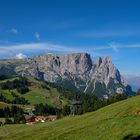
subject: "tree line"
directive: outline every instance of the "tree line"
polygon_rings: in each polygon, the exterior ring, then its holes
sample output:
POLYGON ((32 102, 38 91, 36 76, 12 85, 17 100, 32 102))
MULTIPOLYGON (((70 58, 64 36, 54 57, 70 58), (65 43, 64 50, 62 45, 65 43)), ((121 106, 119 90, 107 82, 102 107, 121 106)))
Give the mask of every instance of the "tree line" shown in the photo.
MULTIPOLYGON (((10 107, 5 107, 4 109, 0 109, 0 116, 1 118, 5 118, 5 124, 19 124, 27 122, 26 121, 24 116, 24 112, 23 109, 16 106, 12 106, 10 107)), ((1 122, 0 122, 1 125, 3 123, 1 122)))

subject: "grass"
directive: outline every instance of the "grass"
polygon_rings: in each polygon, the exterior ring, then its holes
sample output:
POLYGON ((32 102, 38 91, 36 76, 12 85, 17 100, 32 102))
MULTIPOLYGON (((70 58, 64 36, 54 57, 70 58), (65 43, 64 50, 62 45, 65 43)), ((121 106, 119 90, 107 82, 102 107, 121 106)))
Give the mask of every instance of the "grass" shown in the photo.
POLYGON ((13 104, 9 104, 2 102, 0 102, 0 109, 2 109, 6 107, 10 107, 14 105, 15 106, 17 106, 24 109, 29 108, 34 108, 34 106, 29 105, 25 105, 13 104))
POLYGON ((5 122, 5 118, 0 118, 0 122, 4 122, 3 123, 5 122))
MULTIPOLYGON (((36 104, 37 104, 41 103, 50 105, 54 107, 60 107, 60 108, 68 103, 67 99, 63 98, 59 98, 60 94, 57 90, 58 89, 47 86, 51 89, 50 90, 45 88, 42 88, 41 84, 44 82, 40 81, 39 81, 35 79, 30 77, 29 79, 28 77, 28 81, 32 84, 29 87, 30 91, 28 93, 21 95, 23 94, 18 93, 16 89, 10 90, 11 91, 7 90, 4 90, 0 89, 0 93, 1 93, 8 99, 12 101, 14 98, 11 93, 12 92, 14 92, 16 95, 24 97, 25 99, 29 101, 30 105, 33 106, 36 104)), ((15 78, 10 78, 12 79, 7 79, 11 81, 15 79, 15 78)), ((6 80, 2 80, 4 81, 0 81, 0 83, 2 82, 6 82, 6 80)), ((15 77, 17 78, 19 77, 15 77)))
POLYGON ((118 102, 100 109, 94 112, 84 114, 84 115, 72 117, 73 116, 66 117, 62 119, 47 123, 41 123, 30 126, 24 125, 8 125, 0 128, 0 139, 3 140, 7 139, 8 140, 101 140, 122 140, 126 136, 132 135, 136 136, 140 135, 140 115, 136 116, 132 115, 132 111, 139 107, 140 110, 140 96, 138 96, 122 101, 118 102))

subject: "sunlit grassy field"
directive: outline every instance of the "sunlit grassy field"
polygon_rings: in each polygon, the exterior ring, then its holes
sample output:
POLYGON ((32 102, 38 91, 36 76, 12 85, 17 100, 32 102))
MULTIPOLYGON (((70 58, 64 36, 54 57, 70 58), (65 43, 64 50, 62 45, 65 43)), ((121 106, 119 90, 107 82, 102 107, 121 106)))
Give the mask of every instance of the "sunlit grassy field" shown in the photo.
MULTIPOLYGON (((29 79, 28 77, 28 81, 32 84, 29 86, 28 85, 29 90, 30 91, 25 94, 22 94, 18 93, 16 89, 8 90, 4 90, 0 89, 0 93, 1 93, 8 99, 12 101, 14 98, 11 93, 12 92, 13 92, 17 95, 21 97, 21 96, 25 98, 25 99, 29 101, 30 105, 33 106, 36 104, 37 104, 41 103, 50 105, 54 107, 61 107, 67 104, 67 99, 63 98, 58 98, 60 97, 60 93, 57 90, 57 89, 49 86, 48 85, 49 89, 43 88, 41 85, 44 83, 41 81, 39 81, 35 79, 30 77, 29 79)), ((5 107, 6 104, 4 104, 0 103, 0 108, 5 107)), ((7 79, 11 81, 15 79, 16 78, 9 78, 11 79, 7 79)), ((5 82, 8 80, 4 80, 0 81, 1 84, 1 82, 5 82)))
POLYGON ((140 135, 140 117, 139 115, 135 116, 132 112, 136 109, 140 108, 140 96, 137 96, 114 104, 113 104, 98 110, 94 112, 85 114, 80 116, 74 116, 76 117, 71 116, 52 122, 46 123, 41 123, 29 126, 25 125, 8 125, 0 128, 0 139, 3 140, 121 140, 126 136, 130 135, 136 136, 140 135))

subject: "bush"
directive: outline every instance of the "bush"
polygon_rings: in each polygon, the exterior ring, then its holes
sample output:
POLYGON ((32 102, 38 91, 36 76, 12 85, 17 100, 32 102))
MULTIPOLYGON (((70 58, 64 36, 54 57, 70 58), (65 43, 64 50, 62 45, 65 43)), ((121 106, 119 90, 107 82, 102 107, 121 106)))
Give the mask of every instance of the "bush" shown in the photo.
POLYGON ((15 97, 15 99, 11 102, 14 104, 23 104, 21 105, 29 104, 28 100, 27 100, 23 97, 15 97))
POLYGON ((10 76, 2 74, 0 76, 0 80, 4 80, 10 78, 10 76))
POLYGON ((70 107, 66 105, 67 106, 64 106, 62 110, 62 114, 65 116, 70 114, 70 107))
POLYGON ((14 124, 22 124, 26 123, 25 117, 22 115, 18 114, 14 116, 14 124))
POLYGON ((13 124, 13 121, 11 119, 7 118, 5 120, 5 124, 13 124))
POLYGON ((29 88, 26 86, 24 87, 19 87, 17 88, 17 92, 21 93, 19 94, 24 94, 28 92, 29 92, 29 88))

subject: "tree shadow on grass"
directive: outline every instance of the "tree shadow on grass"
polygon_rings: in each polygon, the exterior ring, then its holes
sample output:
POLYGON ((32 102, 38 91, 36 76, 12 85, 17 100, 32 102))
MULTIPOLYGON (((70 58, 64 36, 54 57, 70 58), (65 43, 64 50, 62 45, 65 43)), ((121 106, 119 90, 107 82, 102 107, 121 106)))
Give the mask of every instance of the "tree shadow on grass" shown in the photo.
POLYGON ((122 139, 125 140, 140 140, 140 135, 136 136, 132 134, 130 134, 126 136, 122 139))

